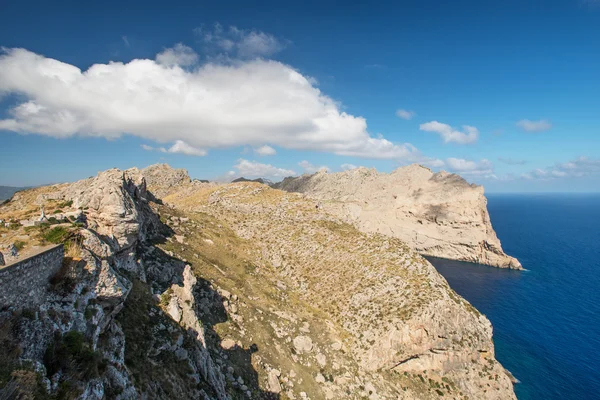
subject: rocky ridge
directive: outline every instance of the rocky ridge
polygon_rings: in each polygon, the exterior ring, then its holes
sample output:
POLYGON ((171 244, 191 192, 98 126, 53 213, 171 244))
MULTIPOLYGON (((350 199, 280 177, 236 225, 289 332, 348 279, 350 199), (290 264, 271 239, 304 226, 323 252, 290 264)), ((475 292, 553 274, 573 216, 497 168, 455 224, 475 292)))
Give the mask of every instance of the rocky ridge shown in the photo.
POLYGON ((491 224, 483 187, 469 184, 461 177, 444 171, 437 173, 419 165, 414 164, 399 168, 389 174, 362 167, 338 173, 319 172, 294 178, 287 178, 272 187, 287 191, 303 193, 319 201, 319 207, 355 225, 364 232, 376 232, 399 238, 423 255, 478 263, 504 268, 523 269, 518 260, 505 254, 491 224))
MULTIPOLYGON (((494 359, 491 323, 451 289, 430 264, 401 241, 390 236, 362 232, 300 194, 282 192, 257 183, 217 184, 192 181, 182 172, 163 165, 141 170, 110 170, 84 181, 25 192, 0 208, 0 215, 9 218, 32 202, 32 211, 41 204, 82 209, 86 223, 71 225, 64 274, 53 281, 45 302, 36 310, 24 310, 15 305, 4 305, 0 314, 1 365, 0 386, 3 395, 14 393, 25 395, 38 391, 62 398, 194 398, 217 399, 241 398, 318 399, 458 398, 515 399, 511 382, 501 365, 494 359)), ((26 234, 44 233, 45 227, 32 227, 26 234)))

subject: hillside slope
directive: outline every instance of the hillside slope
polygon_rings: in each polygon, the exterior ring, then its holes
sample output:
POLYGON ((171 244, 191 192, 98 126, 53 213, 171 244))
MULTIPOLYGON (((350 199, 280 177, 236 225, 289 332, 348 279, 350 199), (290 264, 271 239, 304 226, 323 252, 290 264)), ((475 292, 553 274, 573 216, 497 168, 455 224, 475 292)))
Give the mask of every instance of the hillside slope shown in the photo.
POLYGON ((518 260, 505 254, 490 221, 483 187, 469 184, 459 176, 445 172, 434 173, 427 168, 415 164, 400 168, 389 174, 379 173, 375 169, 360 168, 338 173, 327 173, 322 171, 312 175, 305 175, 295 178, 287 178, 273 187, 286 191, 303 193, 319 201, 319 207, 355 225, 364 232, 376 232, 399 238, 420 253, 425 255, 479 263, 498 267, 522 269, 518 260))
MULTIPOLYGON (((0 218, 8 219, 36 212, 42 204, 49 214, 54 209, 82 209, 86 223, 56 225, 68 232, 58 240, 66 241, 68 258, 63 273, 51 282, 44 304, 26 311, 17 304, 4 304, 0 313, 0 395, 43 393, 61 398, 112 399, 138 398, 269 399, 435 399, 440 398, 515 399, 511 383, 502 366, 495 360, 490 321, 457 295, 427 261, 395 237, 361 232, 298 194, 284 192, 251 182, 222 185, 192 181, 182 171, 161 165, 142 170, 109 170, 87 180, 22 192, 16 199, 0 207, 0 218)), ((52 226, 39 226, 7 232, 3 239, 16 236, 33 241, 56 240, 52 226)))

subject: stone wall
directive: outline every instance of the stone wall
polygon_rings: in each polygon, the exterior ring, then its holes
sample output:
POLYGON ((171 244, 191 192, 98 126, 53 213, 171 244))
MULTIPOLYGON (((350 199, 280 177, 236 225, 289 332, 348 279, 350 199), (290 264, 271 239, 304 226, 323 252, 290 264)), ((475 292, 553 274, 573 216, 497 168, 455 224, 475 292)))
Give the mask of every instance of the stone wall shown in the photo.
POLYGON ((11 306, 26 307, 38 304, 43 298, 49 284, 49 279, 61 268, 64 256, 64 246, 59 244, 33 256, 21 260, 0 270, 0 308, 7 306, 11 306))

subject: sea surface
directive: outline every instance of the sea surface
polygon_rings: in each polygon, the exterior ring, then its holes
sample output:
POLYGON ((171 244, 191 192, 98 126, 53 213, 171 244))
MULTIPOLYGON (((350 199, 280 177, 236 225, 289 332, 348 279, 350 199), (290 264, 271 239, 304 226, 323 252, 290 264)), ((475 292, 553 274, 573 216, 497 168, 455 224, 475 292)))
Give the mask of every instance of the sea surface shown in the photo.
POLYGON ((570 194, 506 195, 488 195, 488 207, 493 225, 506 253, 518 258, 527 271, 520 272, 446 260, 430 259, 439 272, 447 279, 451 287, 470 302, 490 319, 494 328, 494 340, 497 359, 521 381, 514 387, 519 400, 540 399, 600 399, 600 194, 570 194))

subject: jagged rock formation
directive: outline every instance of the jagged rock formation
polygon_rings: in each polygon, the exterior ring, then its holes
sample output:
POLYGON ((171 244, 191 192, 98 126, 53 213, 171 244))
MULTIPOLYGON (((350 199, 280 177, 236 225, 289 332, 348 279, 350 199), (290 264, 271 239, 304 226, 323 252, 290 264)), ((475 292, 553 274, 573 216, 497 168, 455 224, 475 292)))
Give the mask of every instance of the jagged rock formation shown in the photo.
POLYGON ((445 172, 434 173, 427 168, 415 164, 399 168, 389 174, 379 173, 375 169, 360 168, 338 173, 327 173, 323 171, 314 174, 285 179, 273 187, 287 191, 304 193, 320 201, 319 206, 353 224, 364 232, 376 232, 399 238, 424 255, 479 263, 498 267, 522 269, 518 260, 505 254, 490 221, 483 187, 469 184, 459 176, 445 172))
MULTIPOLYGON (((19 380, 22 374, 38 373, 41 387, 30 389, 34 392, 41 390, 66 398, 100 399, 105 398, 205 398, 228 399, 223 376, 214 365, 204 344, 183 327, 170 321, 152 301, 152 294, 146 287, 152 277, 144 268, 145 254, 151 251, 149 239, 161 236, 167 231, 149 205, 145 179, 136 168, 125 172, 114 169, 101 173, 96 177, 70 184, 56 186, 46 198, 72 201, 74 206, 85 210, 87 225, 76 233, 81 245, 76 263, 65 264, 65 270, 56 280, 39 310, 22 310, 19 304, 3 304, 0 314, 0 324, 3 328, 3 370, 13 370, 12 379, 6 387, 23 396, 29 395, 19 380), (144 363, 150 363, 157 379, 149 381, 137 376, 144 363), (132 289, 136 292, 133 305, 128 300, 132 289), (145 326, 130 326, 136 319, 145 326), (126 344, 133 348, 134 354, 129 354, 126 344), (135 355, 138 343, 143 349, 135 355), (144 331, 144 337, 138 337, 140 330, 144 331), (137 359, 127 365, 128 358, 137 359)), ((176 172, 162 178, 169 183, 179 176, 176 172)), ((168 260, 164 265, 166 269, 173 269, 168 260)), ((4 209, 10 210, 12 206, 9 202, 4 209)))
MULTIPOLYGON (((109 170, 87 180, 26 192, 0 208, 0 217, 22 212, 20 207, 28 203, 67 204, 84 211, 86 224, 59 225, 72 231, 67 252, 73 258, 62 275, 55 279, 42 307, 34 310, 21 309, 17 304, 4 305, 0 313, 0 372, 0 396, 24 395, 42 391, 66 398, 107 399, 145 398, 262 399, 433 399, 440 398, 515 399, 511 381, 495 358, 490 321, 454 292, 429 263, 397 238, 374 233, 363 233, 299 194, 282 192, 257 183, 246 182, 226 185, 194 181, 164 165, 141 170, 109 170), (70 249, 73 242, 80 245, 78 258, 70 249)), ((35 231, 46 227, 32 227, 27 233, 33 238, 35 231)))

